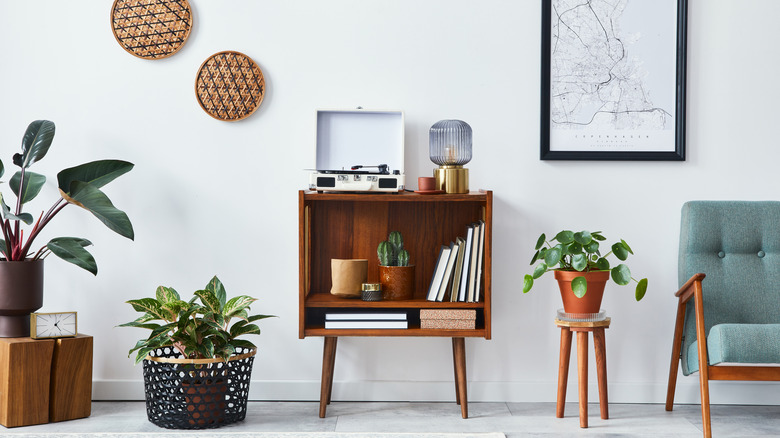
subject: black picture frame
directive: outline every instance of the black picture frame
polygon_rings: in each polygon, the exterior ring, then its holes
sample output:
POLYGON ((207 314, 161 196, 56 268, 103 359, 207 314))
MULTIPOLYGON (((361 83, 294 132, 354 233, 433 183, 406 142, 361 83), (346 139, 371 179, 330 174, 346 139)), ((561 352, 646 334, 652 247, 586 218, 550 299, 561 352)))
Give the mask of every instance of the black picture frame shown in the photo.
MULTIPOLYGON (((650 161, 685 161, 686 89, 687 4, 687 0, 676 0, 676 36, 674 108, 674 144, 669 140, 663 142, 664 150, 657 151, 639 150, 635 146, 627 145, 624 150, 582 150, 578 148, 566 149, 564 142, 551 145, 551 134, 555 131, 552 125, 552 108, 553 72, 551 66, 552 59, 553 23, 554 3, 558 5, 567 0, 542 0, 542 44, 541 53, 542 57, 541 80, 541 131, 540 160, 599 160, 650 161)), ((598 147, 593 139, 592 149, 598 147)), ((657 0, 645 0, 654 4, 657 0)), ((666 133, 663 138, 670 137, 670 133, 666 133)), ((613 146, 609 149, 621 148, 619 146, 613 146)), ((624 140, 627 144, 631 141, 624 140)), ((555 15, 560 19, 561 15, 555 15)))

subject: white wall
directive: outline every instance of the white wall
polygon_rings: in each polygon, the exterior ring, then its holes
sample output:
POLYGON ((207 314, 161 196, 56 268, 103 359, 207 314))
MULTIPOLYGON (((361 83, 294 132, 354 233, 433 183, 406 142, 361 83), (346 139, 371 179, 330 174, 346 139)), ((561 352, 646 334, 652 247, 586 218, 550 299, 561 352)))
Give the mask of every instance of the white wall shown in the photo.
MULTIPOLYGON (((684 162, 543 162, 539 160, 540 2, 509 0, 335 0, 193 1, 195 28, 183 49, 171 58, 154 61, 136 59, 117 45, 108 22, 112 1, 0 1, 0 142, 7 167, 29 121, 44 118, 57 122, 57 135, 48 157, 34 167, 52 179, 30 211, 44 210, 56 197, 54 175, 62 168, 99 158, 120 158, 134 162, 137 168, 105 189, 116 205, 127 212, 136 227, 135 243, 115 235, 86 213, 69 206, 43 236, 74 235, 91 239, 101 273, 96 277, 52 257, 47 261, 45 311, 78 310, 81 331, 95 336, 94 395, 95 399, 142 399, 141 368, 125 357, 130 346, 146 333, 114 326, 136 317, 124 300, 151 295, 160 283, 186 293, 202 286, 216 272, 232 294, 246 293, 259 297, 255 310, 281 316, 264 323, 254 372, 253 399, 317 400, 323 340, 297 338, 297 190, 305 188, 314 157, 314 109, 357 107, 404 110, 406 115, 406 174, 410 181, 434 169, 427 157, 428 127, 441 118, 468 120, 474 131, 474 160, 470 163, 471 187, 494 190, 493 340, 467 340, 470 400, 553 401, 556 394, 559 333, 552 321, 560 302, 552 279, 546 277, 525 297, 519 286, 537 236, 567 228, 604 230, 610 238, 625 238, 637 252, 629 266, 651 282, 646 299, 636 304, 629 288, 610 287, 603 304, 614 319, 607 335, 610 399, 615 402, 662 402, 665 392, 675 308, 677 242, 680 205, 689 199, 778 199, 776 115, 780 92, 771 76, 777 71, 780 3, 773 0, 690 0, 688 55, 688 159, 684 162), (197 104, 193 88, 197 69, 205 58, 220 50, 236 50, 251 56, 264 70, 268 92, 259 111, 240 123, 214 121, 197 104)), ((343 338, 339 344, 333 399, 392 400, 453 400, 450 342, 445 339, 343 338)), ((715 403, 780 403, 776 384, 712 383, 715 403)), ((697 402, 697 377, 680 379, 678 401, 697 402)), ((572 376, 569 399, 576 400, 576 377, 572 376)))

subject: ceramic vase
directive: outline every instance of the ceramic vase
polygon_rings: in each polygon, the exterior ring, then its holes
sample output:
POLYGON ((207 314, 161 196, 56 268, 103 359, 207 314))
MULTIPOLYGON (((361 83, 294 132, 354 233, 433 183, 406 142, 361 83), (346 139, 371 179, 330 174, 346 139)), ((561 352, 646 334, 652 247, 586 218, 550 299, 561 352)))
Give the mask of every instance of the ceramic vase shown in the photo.
POLYGON ((43 306, 43 285, 44 263, 43 259, 33 261, 0 261, 0 337, 30 337, 30 314, 43 306))

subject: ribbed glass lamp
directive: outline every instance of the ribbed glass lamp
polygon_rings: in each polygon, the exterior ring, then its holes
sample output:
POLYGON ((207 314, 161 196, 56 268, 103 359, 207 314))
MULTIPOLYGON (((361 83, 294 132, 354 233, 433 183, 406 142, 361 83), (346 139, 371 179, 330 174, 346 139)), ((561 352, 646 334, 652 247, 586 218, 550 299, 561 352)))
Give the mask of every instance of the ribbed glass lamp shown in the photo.
POLYGON ((472 129, 466 122, 459 120, 441 120, 431 127, 429 133, 429 155, 431 160, 440 167, 433 171, 436 182, 436 188, 447 193, 468 193, 468 169, 462 167, 472 159, 472 129))

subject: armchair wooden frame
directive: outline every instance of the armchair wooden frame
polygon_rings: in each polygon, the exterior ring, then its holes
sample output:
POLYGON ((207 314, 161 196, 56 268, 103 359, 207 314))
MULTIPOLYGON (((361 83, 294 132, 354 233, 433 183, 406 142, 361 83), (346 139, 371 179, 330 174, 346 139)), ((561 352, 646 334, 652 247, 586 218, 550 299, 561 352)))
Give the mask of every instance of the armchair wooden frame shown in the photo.
POLYGON ((681 351, 684 322, 688 303, 693 298, 696 326, 697 346, 702 414, 703 436, 707 438, 712 438, 710 415, 709 388, 709 380, 762 381, 780 381, 780 367, 768 366, 709 366, 708 358, 703 305, 702 281, 706 276, 701 272, 691 277, 674 295, 679 298, 678 303, 666 402, 666 411, 672 411, 679 363, 681 359, 681 351))

